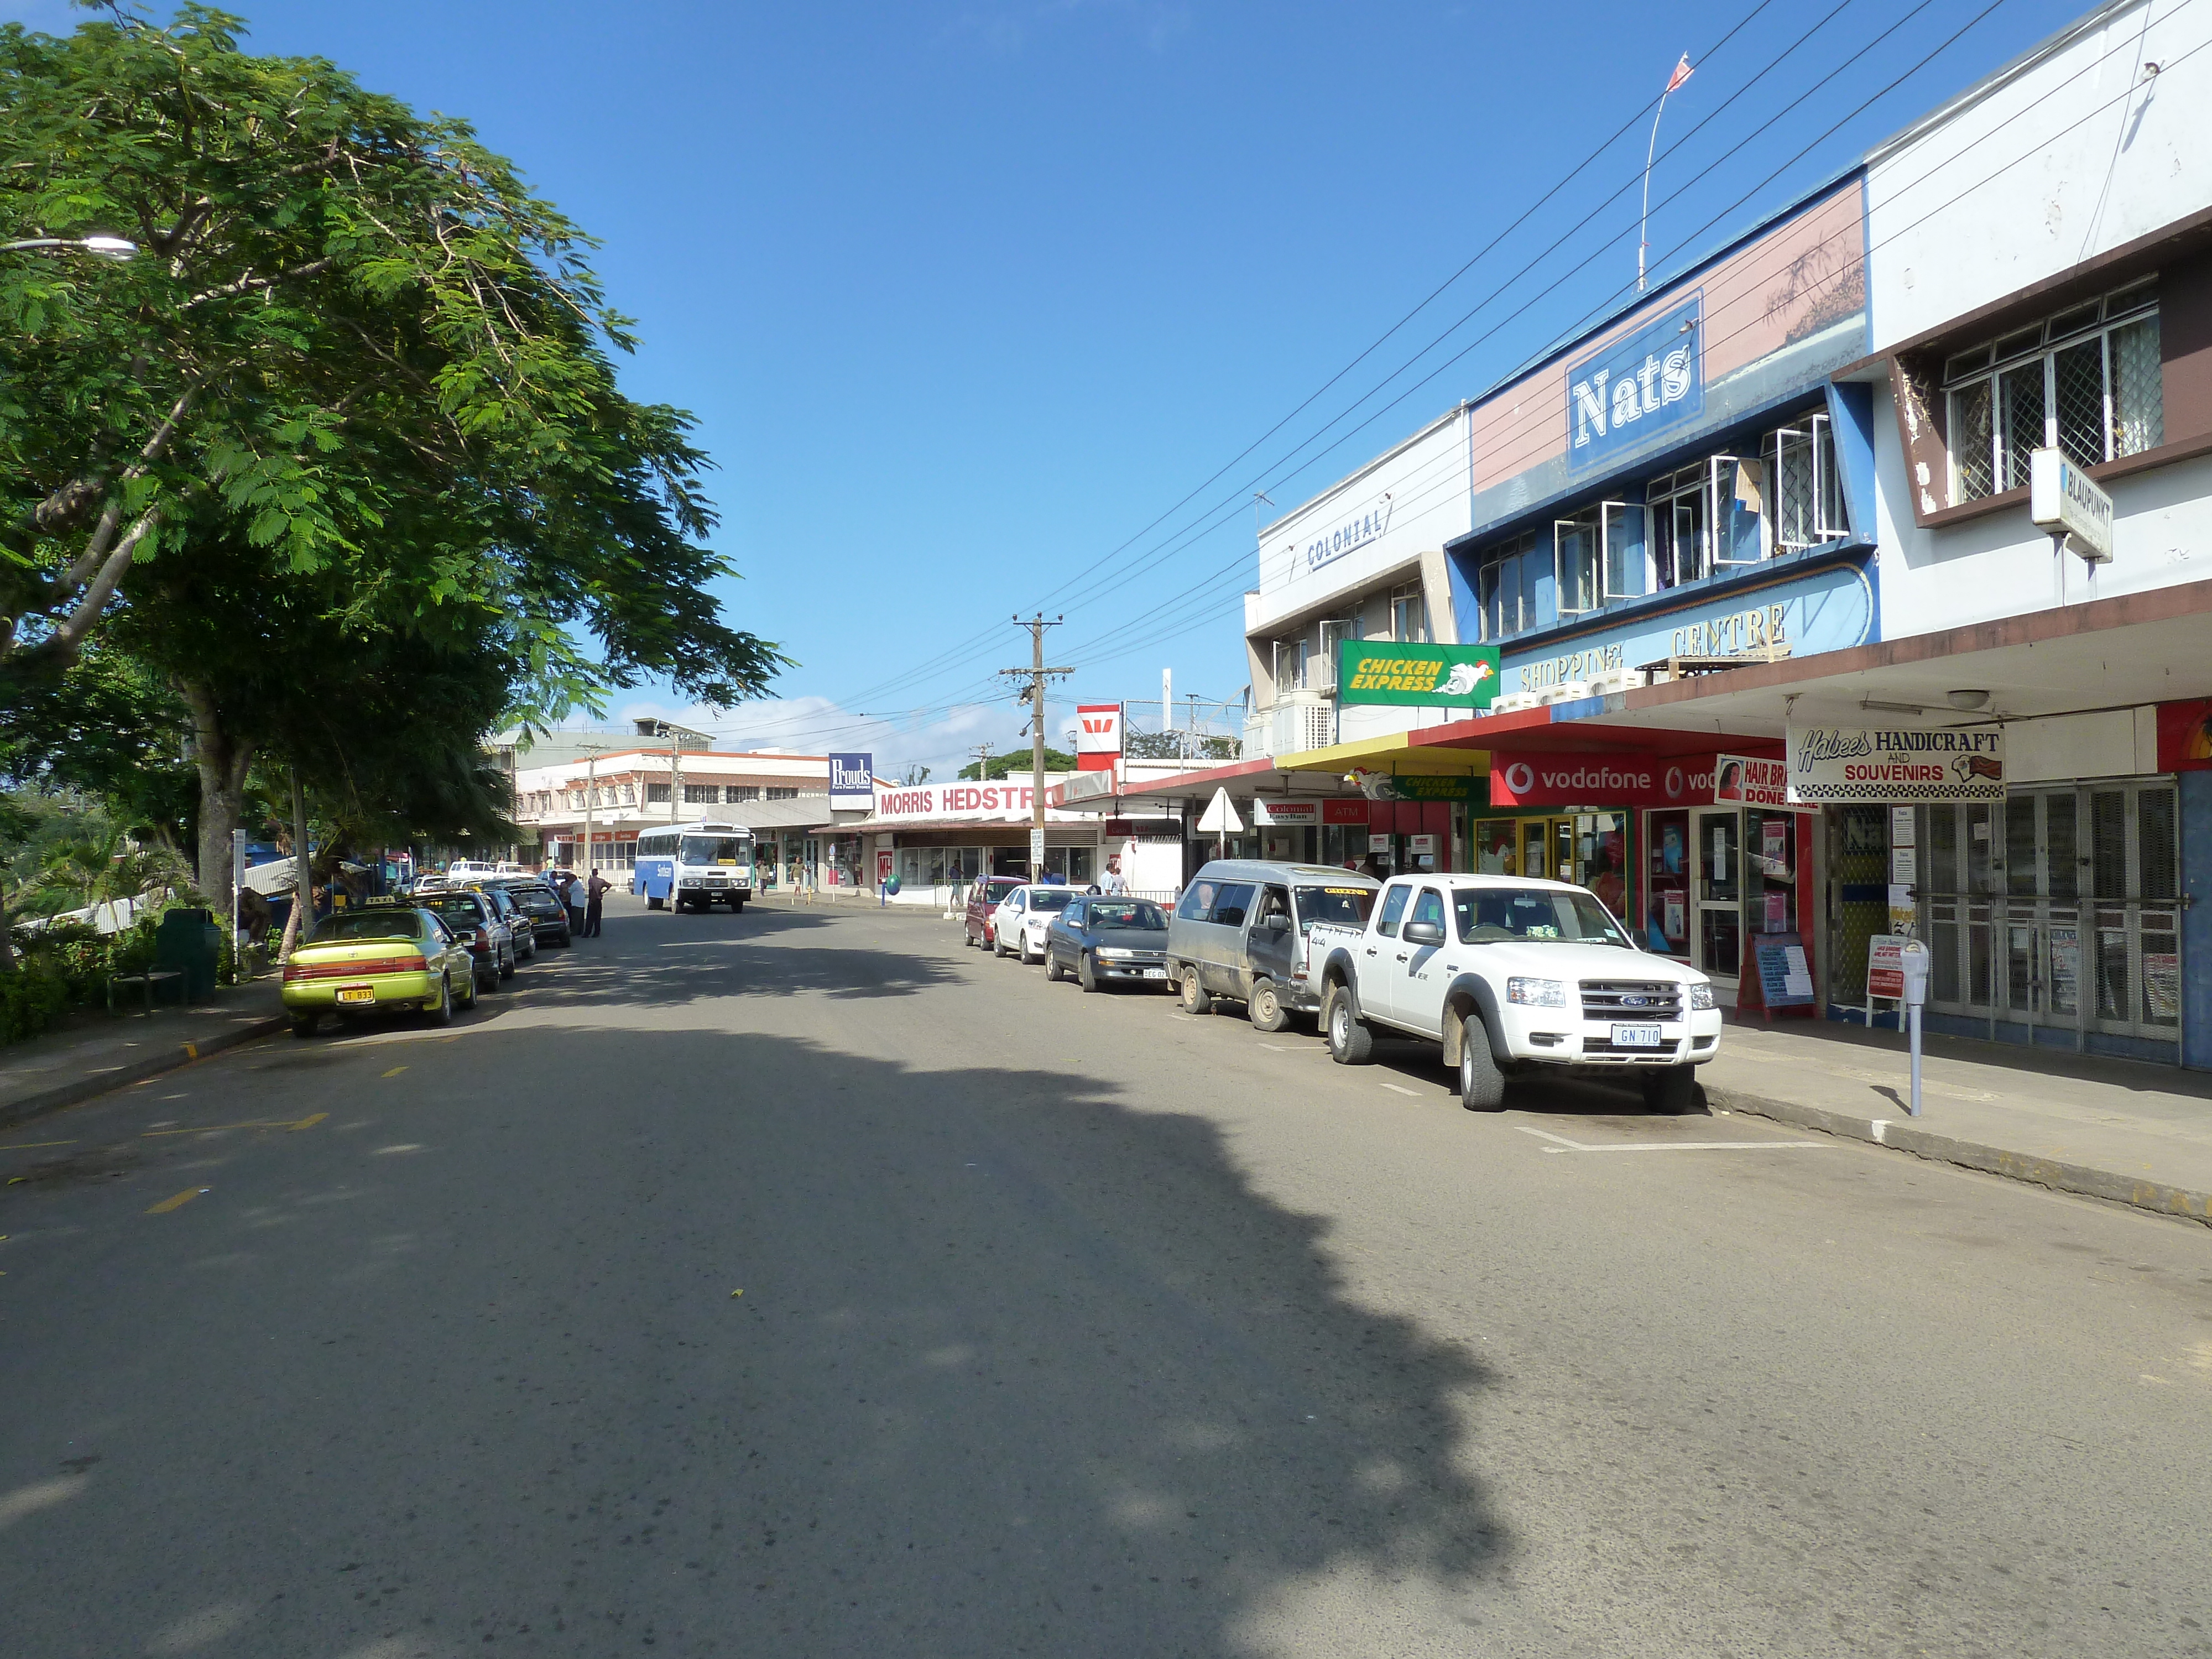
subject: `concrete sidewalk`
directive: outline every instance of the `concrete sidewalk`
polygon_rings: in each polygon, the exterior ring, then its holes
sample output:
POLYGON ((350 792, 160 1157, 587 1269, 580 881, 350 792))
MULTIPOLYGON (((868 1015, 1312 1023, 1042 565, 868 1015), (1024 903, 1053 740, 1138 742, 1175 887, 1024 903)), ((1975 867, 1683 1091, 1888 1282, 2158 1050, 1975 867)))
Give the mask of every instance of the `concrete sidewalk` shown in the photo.
POLYGON ((92 1014, 58 1031, 0 1048, 0 1130, 112 1090, 152 1078, 194 1060, 286 1028, 279 978, 272 974, 244 985, 219 988, 211 999, 185 1009, 163 1009, 151 1016, 92 1014))
POLYGON ((1750 1113, 1987 1172, 2205 1222, 2212 1222, 2212 1075, 2120 1060, 2070 1055, 1948 1037, 1923 1039, 1923 1115, 1909 1116, 1909 1058, 1902 1036, 1826 1021, 1737 1019, 1732 1014, 1718 1058, 1698 1069, 1708 1102, 1716 1109, 1750 1113))

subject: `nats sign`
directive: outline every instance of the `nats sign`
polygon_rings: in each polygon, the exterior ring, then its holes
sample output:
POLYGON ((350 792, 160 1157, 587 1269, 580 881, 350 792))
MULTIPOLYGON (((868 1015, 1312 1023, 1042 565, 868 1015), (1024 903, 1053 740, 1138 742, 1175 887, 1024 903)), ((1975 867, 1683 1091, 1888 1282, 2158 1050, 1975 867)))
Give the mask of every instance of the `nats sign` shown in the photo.
POLYGON ((1122 751, 1122 709, 1120 704, 1078 706, 1078 769, 1084 771, 1111 770, 1122 751))
POLYGON ((1626 753, 1607 754, 1529 752, 1493 754, 1488 798, 1491 806, 1583 805, 1596 808, 1662 806, 1710 803, 1714 793, 1714 757, 1707 757, 1666 758, 1626 753))

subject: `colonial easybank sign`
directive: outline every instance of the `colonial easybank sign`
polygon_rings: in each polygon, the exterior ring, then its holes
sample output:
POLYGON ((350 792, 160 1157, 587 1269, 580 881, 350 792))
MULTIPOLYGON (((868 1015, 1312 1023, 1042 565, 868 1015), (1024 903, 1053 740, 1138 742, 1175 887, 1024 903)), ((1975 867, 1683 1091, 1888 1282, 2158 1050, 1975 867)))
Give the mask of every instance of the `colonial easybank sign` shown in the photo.
POLYGON ((1567 371, 1568 466, 1577 471, 1638 448, 1703 411, 1704 393, 1699 336, 1702 294, 1696 294, 1640 328, 1571 365, 1567 371))
POLYGON ((1664 758, 1627 754, 1598 755, 1541 751, 1493 752, 1489 782, 1489 803, 1495 807, 1580 805, 1599 808, 1682 805, 1709 803, 1714 798, 1714 757, 1664 758))

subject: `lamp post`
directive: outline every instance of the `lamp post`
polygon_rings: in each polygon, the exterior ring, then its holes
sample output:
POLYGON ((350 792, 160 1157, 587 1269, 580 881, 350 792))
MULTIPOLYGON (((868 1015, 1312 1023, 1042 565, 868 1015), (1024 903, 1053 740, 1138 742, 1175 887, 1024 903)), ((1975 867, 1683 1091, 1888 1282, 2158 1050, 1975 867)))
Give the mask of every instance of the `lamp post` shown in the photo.
POLYGON ((80 252, 118 263, 128 262, 139 252, 137 244, 122 238, 103 235, 94 235, 81 238, 34 238, 0 243, 0 252, 45 250, 80 252))

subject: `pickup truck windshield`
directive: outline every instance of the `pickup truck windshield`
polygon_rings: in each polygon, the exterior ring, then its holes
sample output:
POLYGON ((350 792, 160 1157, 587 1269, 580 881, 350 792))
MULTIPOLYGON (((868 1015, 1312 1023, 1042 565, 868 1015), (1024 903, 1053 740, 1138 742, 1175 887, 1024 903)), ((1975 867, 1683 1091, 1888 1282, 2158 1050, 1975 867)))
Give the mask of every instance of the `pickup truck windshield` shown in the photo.
POLYGON ((1300 934, 1304 934, 1316 921, 1341 925, 1358 931, 1364 928, 1376 895, 1376 889, 1349 886, 1301 886, 1296 890, 1297 915, 1300 934))
POLYGON ((1593 896, 1581 892, 1561 892, 1532 889, 1489 888, 1456 890, 1452 896, 1459 939, 1465 944, 1505 940, 1559 941, 1632 947, 1628 939, 1593 896))

